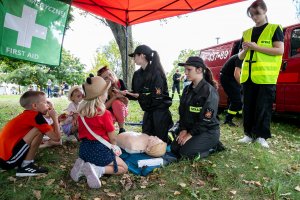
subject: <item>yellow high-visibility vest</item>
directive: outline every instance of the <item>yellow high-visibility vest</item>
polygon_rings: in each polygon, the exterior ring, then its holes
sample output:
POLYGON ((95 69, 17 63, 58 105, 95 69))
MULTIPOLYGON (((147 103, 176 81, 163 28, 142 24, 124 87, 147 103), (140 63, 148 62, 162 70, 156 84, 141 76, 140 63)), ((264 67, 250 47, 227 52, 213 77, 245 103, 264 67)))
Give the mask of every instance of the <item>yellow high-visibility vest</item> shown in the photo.
MULTIPOLYGON (((253 55, 252 60, 250 60, 250 49, 246 54, 245 58, 244 58, 242 66, 240 79, 240 83, 246 82, 249 76, 249 65, 251 61, 251 79, 253 83, 260 84, 276 84, 280 69, 282 61, 282 55, 270 55, 255 51, 253 55)), ((263 47, 267 47, 272 48, 273 46, 272 42, 272 38, 278 26, 282 29, 281 25, 272 24, 268 24, 264 29, 259 38, 256 45, 263 47)), ((251 42, 252 32, 253 28, 250 28, 243 33, 243 42, 251 42)))

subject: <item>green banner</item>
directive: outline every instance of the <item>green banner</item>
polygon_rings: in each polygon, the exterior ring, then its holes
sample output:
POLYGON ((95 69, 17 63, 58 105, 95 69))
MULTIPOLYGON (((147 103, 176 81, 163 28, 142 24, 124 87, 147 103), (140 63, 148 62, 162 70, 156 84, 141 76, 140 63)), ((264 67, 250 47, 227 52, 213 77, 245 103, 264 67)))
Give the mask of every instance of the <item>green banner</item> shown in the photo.
POLYGON ((70 5, 61 1, 55 0, 0 0, 0 54, 6 56, 39 63, 51 65, 59 65, 61 56, 62 42, 65 30, 65 27, 70 5))

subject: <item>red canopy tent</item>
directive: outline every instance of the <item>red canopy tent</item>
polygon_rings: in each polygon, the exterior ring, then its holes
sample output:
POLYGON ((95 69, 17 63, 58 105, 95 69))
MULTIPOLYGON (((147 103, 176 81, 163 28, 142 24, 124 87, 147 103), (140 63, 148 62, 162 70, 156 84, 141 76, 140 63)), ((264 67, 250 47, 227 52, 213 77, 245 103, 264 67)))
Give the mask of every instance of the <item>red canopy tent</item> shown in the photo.
MULTIPOLYGON (((109 20, 125 26, 127 32, 127 27, 131 25, 165 18, 189 13, 203 10, 221 6, 244 1, 246 0, 73 0, 72 5, 94 14, 105 18, 109 20)), ((126 72, 125 77, 127 77, 127 70, 128 66, 127 56, 126 57, 126 72)), ((126 37, 126 54, 128 56, 127 38, 126 37)))
POLYGON ((245 1, 243 0, 73 0, 72 5, 92 13, 96 15, 101 16, 112 21, 125 26, 129 26, 135 24, 156 20, 179 15, 188 13, 212 8, 230 4, 245 1))

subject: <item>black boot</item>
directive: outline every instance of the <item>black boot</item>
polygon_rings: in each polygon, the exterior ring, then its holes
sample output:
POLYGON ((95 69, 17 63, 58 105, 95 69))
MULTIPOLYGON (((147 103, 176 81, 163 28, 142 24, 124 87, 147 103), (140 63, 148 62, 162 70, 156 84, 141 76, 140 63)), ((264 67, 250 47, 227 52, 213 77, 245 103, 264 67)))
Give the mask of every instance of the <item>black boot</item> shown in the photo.
POLYGON ((234 127, 237 125, 233 123, 232 120, 234 116, 234 115, 227 113, 225 119, 224 124, 228 124, 230 126, 234 127))

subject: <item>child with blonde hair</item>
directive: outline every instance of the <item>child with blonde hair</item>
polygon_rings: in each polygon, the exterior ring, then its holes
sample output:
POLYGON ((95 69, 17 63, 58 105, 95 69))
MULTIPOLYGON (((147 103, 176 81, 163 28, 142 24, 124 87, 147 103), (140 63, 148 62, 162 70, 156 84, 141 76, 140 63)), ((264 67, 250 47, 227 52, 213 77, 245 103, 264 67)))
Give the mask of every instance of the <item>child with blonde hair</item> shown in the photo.
POLYGON ((66 113, 60 115, 59 118, 58 118, 61 124, 62 130, 67 137, 74 135, 78 141, 78 125, 77 121, 78 115, 78 110, 79 104, 82 100, 83 98, 83 94, 82 90, 80 86, 73 86, 69 91, 68 95, 68 99, 70 102, 67 109, 66 110, 65 109, 66 113))
POLYGON ((90 188, 100 188, 101 186, 100 177, 104 174, 122 174, 127 172, 127 164, 118 156, 122 154, 120 149, 116 144, 116 136, 114 132, 115 131, 111 114, 105 107, 104 103, 107 97, 108 88, 110 87, 110 83, 108 83, 102 78, 98 76, 94 77, 90 75, 91 77, 87 78, 86 83, 83 84, 83 88, 85 95, 84 100, 80 103, 78 111, 80 116, 78 119, 78 128, 79 138, 81 141, 79 151, 79 157, 76 161, 70 173, 72 179, 76 182, 78 181, 81 175, 85 175, 87 179, 87 182, 90 188))

